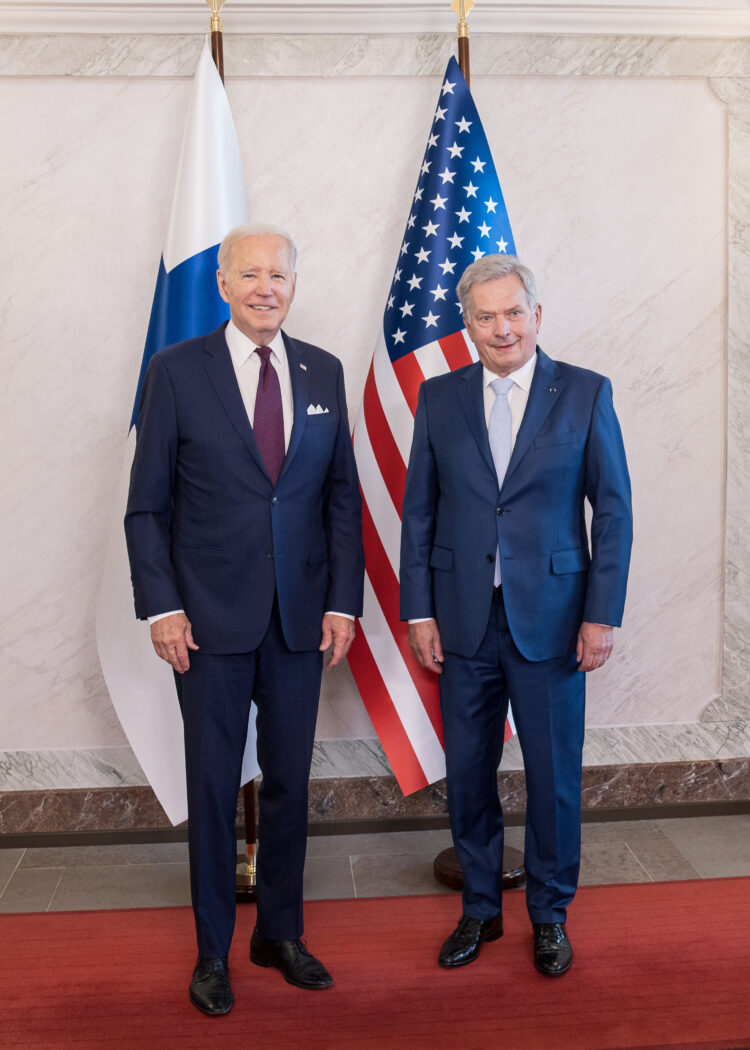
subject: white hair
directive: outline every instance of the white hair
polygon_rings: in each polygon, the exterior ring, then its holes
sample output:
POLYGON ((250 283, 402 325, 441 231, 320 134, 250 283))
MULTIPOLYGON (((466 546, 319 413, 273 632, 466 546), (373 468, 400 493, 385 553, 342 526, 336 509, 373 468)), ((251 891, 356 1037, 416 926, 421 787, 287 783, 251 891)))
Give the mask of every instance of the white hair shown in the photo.
POLYGON ((537 303, 536 281, 531 270, 519 262, 515 255, 494 254, 482 257, 466 268, 457 285, 457 293, 460 300, 464 316, 469 320, 469 292, 475 285, 510 275, 517 275, 522 284, 531 310, 535 310, 537 303))
POLYGON ((289 233, 280 226, 262 223, 246 223, 234 227, 226 234, 221 243, 218 252, 218 266, 220 271, 226 275, 233 246, 239 241, 247 237, 269 235, 281 236, 288 243, 292 270, 295 270, 297 255, 297 249, 289 233))

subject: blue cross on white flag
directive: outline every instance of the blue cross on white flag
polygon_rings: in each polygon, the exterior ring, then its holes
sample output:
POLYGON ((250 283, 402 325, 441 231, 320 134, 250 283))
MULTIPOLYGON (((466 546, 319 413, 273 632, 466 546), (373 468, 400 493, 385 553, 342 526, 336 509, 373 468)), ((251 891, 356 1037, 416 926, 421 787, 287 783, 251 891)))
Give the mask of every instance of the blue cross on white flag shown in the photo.
MULTIPOLYGON (((182 722, 171 668, 154 654, 147 625, 135 619, 123 524, 135 439, 141 385, 152 354, 172 343, 210 332, 229 316, 227 305, 218 294, 216 275, 218 245, 228 230, 246 220, 246 197, 240 150, 227 97, 206 41, 195 74, 192 98, 181 152, 169 225, 158 277, 135 398, 121 476, 117 492, 97 611, 97 639, 100 661, 111 699, 133 750, 149 782, 173 825, 187 818, 182 722)), ((257 775, 254 723, 251 719, 243 768, 243 783, 257 775)))

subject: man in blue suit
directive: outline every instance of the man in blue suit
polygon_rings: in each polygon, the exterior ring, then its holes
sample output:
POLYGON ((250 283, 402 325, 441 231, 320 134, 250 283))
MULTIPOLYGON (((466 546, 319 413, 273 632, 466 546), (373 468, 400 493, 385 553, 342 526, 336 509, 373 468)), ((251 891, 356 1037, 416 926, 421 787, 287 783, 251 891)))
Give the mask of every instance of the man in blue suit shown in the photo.
POLYGON ((257 705, 258 760, 263 776, 259 799, 258 909, 249 955, 256 965, 277 967, 289 983, 314 990, 329 987, 333 979, 302 943, 302 886, 306 839, 308 786, 324 651, 333 645, 330 667, 345 657, 354 635, 354 617, 361 614, 364 568, 359 487, 350 437, 341 362, 328 353, 280 331, 294 296, 296 251, 288 233, 275 227, 254 225, 231 230, 219 248, 218 287, 230 307, 231 321, 210 334, 169 347, 153 356, 144 384, 125 524, 137 616, 149 620, 155 652, 174 667, 185 732, 191 883, 199 956, 190 987, 191 1002, 207 1015, 225 1014, 234 1005, 226 962, 235 922, 236 806, 251 700, 257 705))
POLYGON ((533 927, 535 967, 546 977, 567 972, 573 957, 565 926, 567 907, 575 893, 579 871, 582 750, 584 731, 585 673, 603 665, 613 649, 613 629, 623 616, 632 534, 629 476, 609 380, 593 372, 549 359, 535 343, 541 317, 533 274, 513 256, 486 256, 468 267, 457 286, 466 326, 480 361, 423 383, 420 390, 402 514, 401 616, 410 621, 410 644, 421 665, 438 673, 446 752, 448 801, 454 843, 464 876, 463 915, 438 955, 441 966, 457 967, 476 960, 482 943, 502 936, 501 893, 503 822, 496 781, 509 699, 523 752, 527 791, 526 845, 527 907, 533 927), (590 551, 583 506, 588 499, 593 512, 590 551))

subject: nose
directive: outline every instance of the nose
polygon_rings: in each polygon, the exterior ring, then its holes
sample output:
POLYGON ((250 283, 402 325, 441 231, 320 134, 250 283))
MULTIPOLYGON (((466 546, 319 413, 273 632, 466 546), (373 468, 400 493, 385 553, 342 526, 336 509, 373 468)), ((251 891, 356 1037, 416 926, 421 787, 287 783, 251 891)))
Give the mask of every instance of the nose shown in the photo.
POLYGON ((260 275, 257 280, 255 292, 263 296, 270 297, 272 294, 272 288, 270 276, 260 275))
POLYGON ((509 319, 503 314, 499 314, 494 319, 493 334, 499 337, 505 337, 510 333, 511 329, 509 319))

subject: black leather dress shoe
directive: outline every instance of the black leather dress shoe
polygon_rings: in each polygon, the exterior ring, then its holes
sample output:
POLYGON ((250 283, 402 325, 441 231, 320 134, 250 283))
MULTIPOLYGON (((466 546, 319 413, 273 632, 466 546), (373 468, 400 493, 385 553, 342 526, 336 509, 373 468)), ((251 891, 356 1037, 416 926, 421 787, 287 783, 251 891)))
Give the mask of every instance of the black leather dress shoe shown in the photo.
POLYGON ((252 934, 250 948, 250 959, 252 963, 265 967, 274 967, 279 969, 287 982, 301 988, 319 990, 330 987, 333 983, 333 979, 322 964, 309 952, 300 940, 288 941, 266 939, 255 929, 252 934))
POLYGON ((190 1000, 202 1012, 211 1016, 223 1015, 230 1011, 235 1002, 229 981, 227 959, 223 958, 199 958, 193 973, 189 991, 190 1000))
POLYGON ((439 954, 439 964, 444 967, 450 968, 462 966, 472 962, 478 957, 481 941, 492 941, 501 937, 503 933, 502 915, 498 914, 492 920, 480 920, 463 915, 460 920, 455 931, 444 943, 439 954))
POLYGON ((553 977, 562 975, 570 969, 573 959, 573 951, 567 936, 564 924, 560 923, 533 923, 534 937, 534 964, 536 969, 545 976, 553 977))

